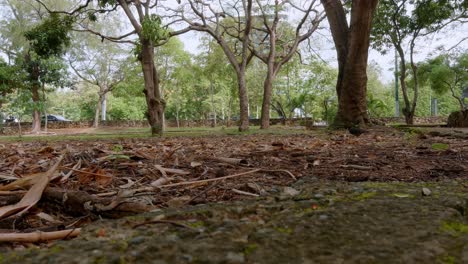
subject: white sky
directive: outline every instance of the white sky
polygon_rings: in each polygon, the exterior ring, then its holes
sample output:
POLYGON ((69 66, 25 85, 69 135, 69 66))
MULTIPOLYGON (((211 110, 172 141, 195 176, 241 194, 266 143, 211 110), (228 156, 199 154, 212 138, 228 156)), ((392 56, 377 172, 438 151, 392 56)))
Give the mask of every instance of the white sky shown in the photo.
MULTIPOLYGON (((419 39, 416 48, 415 60, 418 62, 434 56, 432 53, 437 52, 437 47, 442 45, 447 49, 458 43, 462 39, 468 36, 468 25, 465 24, 454 30, 446 30, 443 32, 436 34, 429 39, 419 39)), ((380 66, 382 71, 381 80, 386 83, 393 81, 394 77, 394 51, 390 50, 387 54, 384 55, 370 47, 369 54, 369 63, 375 62, 380 66)), ((330 36, 325 36, 320 42, 320 49, 317 51, 323 59, 331 65, 337 67, 336 52, 330 36)), ((199 40, 203 33, 190 32, 179 37, 184 44, 186 50, 193 54, 197 54, 200 53, 199 44, 200 46, 200 40, 199 40)), ((459 50, 468 51, 468 40, 461 43, 458 47, 459 50)), ((319 33, 330 34, 323 31, 319 33)), ((314 38, 315 33, 310 37, 314 38)))

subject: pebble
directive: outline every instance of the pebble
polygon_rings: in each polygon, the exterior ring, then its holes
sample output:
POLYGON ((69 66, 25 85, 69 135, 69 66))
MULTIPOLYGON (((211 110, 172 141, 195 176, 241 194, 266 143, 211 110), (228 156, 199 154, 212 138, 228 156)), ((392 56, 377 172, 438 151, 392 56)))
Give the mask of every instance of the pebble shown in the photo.
POLYGON ((299 194, 301 192, 291 187, 284 187, 283 190, 283 194, 286 195, 291 196, 295 196, 299 194))
POLYGON ((330 217, 328 215, 319 215, 319 220, 326 220, 330 217))
POLYGON ((319 199, 324 198, 324 195, 320 193, 316 194, 315 193, 314 197, 319 199))
POLYGON ((139 236, 132 238, 129 242, 129 244, 133 245, 137 245, 143 243, 145 240, 145 238, 141 236, 139 236))
POLYGON ((226 256, 226 259, 227 263, 244 263, 245 261, 245 259, 244 254, 240 253, 232 252, 228 252, 226 256))
POLYGON ((432 192, 431 191, 430 189, 426 188, 422 188, 422 195, 425 196, 430 196, 432 192))

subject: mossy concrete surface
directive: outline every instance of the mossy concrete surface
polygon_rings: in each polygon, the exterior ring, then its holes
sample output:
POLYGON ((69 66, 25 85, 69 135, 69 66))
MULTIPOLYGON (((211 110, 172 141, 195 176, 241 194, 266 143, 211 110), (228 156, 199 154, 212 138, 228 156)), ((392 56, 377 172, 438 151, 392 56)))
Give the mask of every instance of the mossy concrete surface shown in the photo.
POLYGON ((464 180, 423 183, 347 183, 309 179, 297 182, 292 187, 301 192, 296 197, 281 193, 242 202, 210 204, 176 209, 168 209, 116 220, 103 220, 87 226, 80 237, 69 241, 54 242, 45 248, 10 251, 3 251, 0 256, 0 263, 468 263, 468 181, 464 180), (432 191, 429 196, 422 194, 422 187, 432 191), (146 221, 147 225, 135 226, 146 221))

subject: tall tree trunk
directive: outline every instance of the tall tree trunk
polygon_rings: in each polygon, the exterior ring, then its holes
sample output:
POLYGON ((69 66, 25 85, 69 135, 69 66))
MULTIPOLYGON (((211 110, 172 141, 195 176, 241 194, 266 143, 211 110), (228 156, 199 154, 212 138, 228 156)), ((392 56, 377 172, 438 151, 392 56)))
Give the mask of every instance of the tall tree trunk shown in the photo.
POLYGON ((273 85, 273 82, 275 78, 275 74, 274 72, 273 65, 269 65, 267 75, 264 81, 264 86, 263 97, 261 113, 261 129, 268 129, 270 126, 270 110, 273 85))
POLYGON ((370 42, 370 34, 373 14, 376 8, 378 0, 353 0, 352 3, 350 27, 348 27, 344 10, 339 0, 322 0, 330 25, 338 56, 339 71, 336 89, 338 97, 338 109, 334 125, 338 127, 351 127, 369 123, 366 98, 367 88, 367 68, 368 50, 370 42))
POLYGON ((32 86, 32 91, 33 111, 32 129, 31 133, 37 133, 41 131, 41 118, 39 106, 40 102, 39 89, 39 85, 40 84, 36 83, 32 86))
POLYGON ((159 81, 157 71, 154 62, 154 47, 152 43, 147 40, 143 40, 141 47, 142 49, 140 61, 142 65, 143 74, 144 78, 144 92, 148 108, 147 117, 149 123, 151 127, 151 132, 153 136, 158 135, 162 135, 163 131, 163 115, 164 111, 165 103, 161 96, 159 88, 159 81))
POLYGON ((245 71, 241 71, 243 72, 238 73, 238 87, 239 93, 240 115, 240 119, 239 130, 240 132, 247 131, 249 126, 248 105, 248 97, 246 85, 245 75, 245 71))
POLYGON ((101 107, 102 102, 103 98, 103 97, 102 93, 99 93, 99 96, 98 101, 96 105, 95 111, 95 115, 93 125, 94 128, 98 128, 99 126, 99 119, 101 107))
POLYGON ((105 93, 102 95, 101 106, 101 121, 106 121, 107 109, 107 93, 105 93))

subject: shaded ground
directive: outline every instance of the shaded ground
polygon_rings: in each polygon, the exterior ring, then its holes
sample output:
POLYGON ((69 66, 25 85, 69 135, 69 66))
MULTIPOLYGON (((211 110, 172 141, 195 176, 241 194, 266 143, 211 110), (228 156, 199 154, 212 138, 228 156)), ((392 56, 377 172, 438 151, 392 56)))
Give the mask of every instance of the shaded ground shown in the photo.
MULTIPOLYGON (((123 191, 132 193, 124 201, 143 204, 155 212, 116 220, 105 220, 87 224, 97 213, 91 211, 87 217, 73 215, 54 201, 43 201, 36 209, 69 226, 87 226, 78 239, 39 245, 45 249, 4 254, 0 259, 7 263, 14 261, 62 263, 154 262, 157 258, 162 263, 367 263, 408 263, 421 262, 459 263, 468 262, 468 133, 456 131, 408 128, 404 131, 386 128, 376 128, 358 138, 344 131, 283 131, 273 134, 239 136, 181 137, 150 139, 119 139, 78 141, 0 142, 0 175, 21 177, 46 170, 64 148, 70 150, 60 172, 66 174, 80 162, 80 167, 63 183, 53 182, 50 187, 108 196, 115 201, 123 191), (250 171, 250 173, 220 181, 215 179, 250 171), (150 187, 161 179, 167 180, 162 186, 150 187), (427 197, 422 195, 423 186, 430 190, 427 197), (194 180, 210 182, 184 184, 194 180), (175 173, 163 168, 180 170, 175 173)), ((42 228, 53 225, 33 213, 14 223, 17 228, 42 228)), ((0 244, 5 249, 21 249, 25 245, 13 244, 0 244)), ((0 228, 11 229, 11 222, 3 221, 0 228)))

